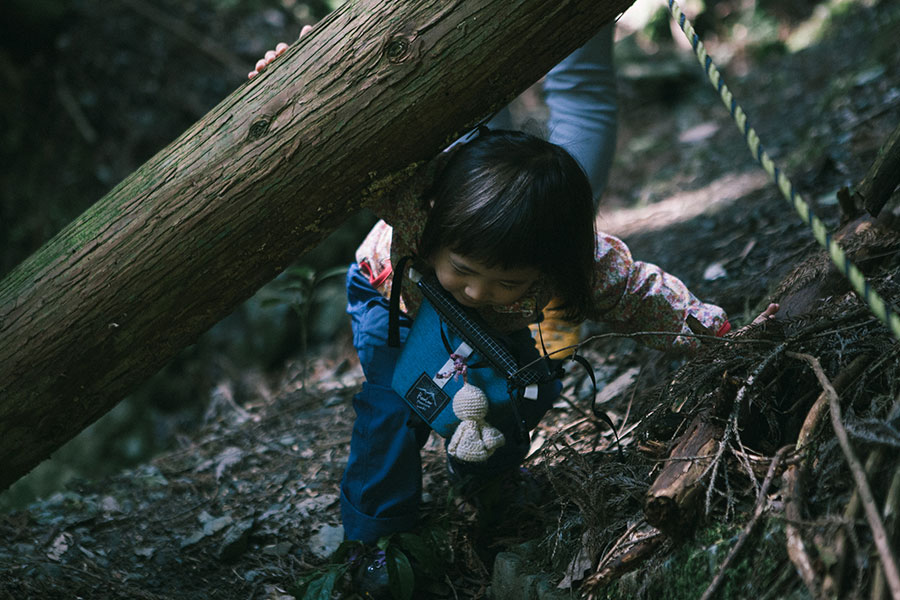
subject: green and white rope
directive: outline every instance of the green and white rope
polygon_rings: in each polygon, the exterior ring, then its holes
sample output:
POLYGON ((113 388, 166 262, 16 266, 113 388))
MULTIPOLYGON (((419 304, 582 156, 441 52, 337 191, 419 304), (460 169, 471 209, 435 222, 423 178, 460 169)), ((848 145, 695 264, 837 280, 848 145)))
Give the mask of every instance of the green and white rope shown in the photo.
POLYGON ((691 24, 674 0, 667 0, 669 10, 673 18, 688 39, 711 84, 715 87, 725 105, 730 111, 738 127, 744 136, 755 159, 769 175, 805 223, 811 227, 815 238, 828 252, 833 262, 850 282, 852 287, 864 300, 873 314, 888 326, 895 338, 900 339, 900 318, 870 285, 861 271, 847 257, 843 250, 832 237, 826 226, 812 211, 809 205, 795 189, 788 177, 777 167, 768 153, 764 150, 757 133, 749 124, 747 116, 724 82, 719 71, 708 54, 691 24))

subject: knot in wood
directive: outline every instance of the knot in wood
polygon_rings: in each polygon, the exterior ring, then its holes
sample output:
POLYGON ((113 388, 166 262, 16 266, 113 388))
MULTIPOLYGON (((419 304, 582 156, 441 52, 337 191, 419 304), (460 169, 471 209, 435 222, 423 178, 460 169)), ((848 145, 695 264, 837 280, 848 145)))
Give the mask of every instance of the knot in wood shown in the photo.
POLYGON ((411 44, 410 40, 402 35, 395 35, 388 43, 385 49, 385 55, 391 63, 397 63, 401 62, 409 58, 410 54, 411 44))
POLYGON ((270 122, 267 117, 262 117, 252 123, 249 129, 249 140, 253 141, 260 138, 266 134, 268 130, 270 122))

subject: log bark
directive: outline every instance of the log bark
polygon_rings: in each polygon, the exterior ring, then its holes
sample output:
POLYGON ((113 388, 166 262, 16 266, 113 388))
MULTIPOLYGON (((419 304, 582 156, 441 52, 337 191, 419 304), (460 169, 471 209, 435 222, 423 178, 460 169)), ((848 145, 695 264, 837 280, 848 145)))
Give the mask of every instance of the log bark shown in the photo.
POLYGON ((419 0, 415 2, 361 0, 344 4, 288 50, 275 65, 234 92, 185 133, 133 173, 0 282, 0 491, 8 486, 118 402, 128 392, 338 226, 368 200, 394 189, 459 134, 511 99, 631 4, 632 0, 419 0))
POLYGON ((707 412, 695 417, 671 453, 668 462, 656 478, 646 493, 644 507, 644 514, 647 522, 672 537, 680 538, 692 529, 696 522, 698 512, 697 505, 702 491, 701 480, 715 453, 717 447, 724 434, 723 428, 716 422, 712 420, 707 412))
POLYGON ((898 125, 880 150, 876 159, 859 185, 854 195, 858 205, 863 206, 873 217, 877 217, 897 187, 900 183, 900 125, 898 125))

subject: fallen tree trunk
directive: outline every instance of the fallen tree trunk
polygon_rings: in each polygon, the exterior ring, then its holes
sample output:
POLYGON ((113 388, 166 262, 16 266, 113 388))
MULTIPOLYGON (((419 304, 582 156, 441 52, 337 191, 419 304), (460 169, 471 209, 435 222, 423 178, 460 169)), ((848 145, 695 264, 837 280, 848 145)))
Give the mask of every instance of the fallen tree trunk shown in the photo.
POLYGON ((0 491, 116 404, 123 396, 345 220, 371 197, 394 189, 457 135, 509 100, 630 5, 633 0, 495 0, 394 2, 364 0, 346 3, 290 49, 277 64, 232 94, 179 138, 136 171, 0 282, 0 491))

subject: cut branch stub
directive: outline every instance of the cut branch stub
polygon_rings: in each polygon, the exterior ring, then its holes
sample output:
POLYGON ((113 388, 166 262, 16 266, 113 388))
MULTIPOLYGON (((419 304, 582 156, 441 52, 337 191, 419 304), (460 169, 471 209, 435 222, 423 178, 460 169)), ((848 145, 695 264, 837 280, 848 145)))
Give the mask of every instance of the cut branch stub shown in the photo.
POLYGON ((724 434, 723 427, 711 421, 707 413, 696 416, 670 455, 668 462, 650 487, 645 497, 644 514, 649 523, 672 537, 680 537, 690 531, 697 522, 697 503, 702 491, 701 481, 706 470, 715 453, 716 448, 724 434))

